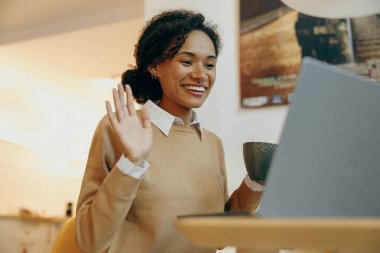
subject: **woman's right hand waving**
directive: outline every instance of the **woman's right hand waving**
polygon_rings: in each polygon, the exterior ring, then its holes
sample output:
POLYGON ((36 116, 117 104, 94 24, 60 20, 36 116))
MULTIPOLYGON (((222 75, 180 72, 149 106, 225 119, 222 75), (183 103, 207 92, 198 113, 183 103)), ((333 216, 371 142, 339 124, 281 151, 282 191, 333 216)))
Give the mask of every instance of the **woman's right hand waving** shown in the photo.
POLYGON ((150 114, 148 108, 144 107, 141 111, 141 121, 137 114, 133 102, 133 97, 131 89, 129 85, 125 85, 125 91, 122 84, 118 84, 118 89, 114 88, 113 91, 113 98, 116 112, 113 112, 110 102, 106 101, 107 114, 109 119, 123 146, 124 152, 124 156, 136 165, 141 166, 146 159, 152 147, 153 136, 150 119, 150 114))

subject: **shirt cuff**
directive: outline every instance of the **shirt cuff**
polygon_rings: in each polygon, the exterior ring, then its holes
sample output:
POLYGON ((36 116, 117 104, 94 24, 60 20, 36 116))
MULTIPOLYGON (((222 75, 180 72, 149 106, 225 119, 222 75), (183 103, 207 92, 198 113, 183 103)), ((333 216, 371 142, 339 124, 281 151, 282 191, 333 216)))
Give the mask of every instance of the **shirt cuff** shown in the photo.
POLYGON ((245 180, 243 180, 247 187, 251 189, 253 191, 258 192, 262 192, 265 188, 266 187, 258 183, 253 180, 250 179, 248 175, 243 179, 245 180))
POLYGON ((142 166, 143 167, 137 166, 133 163, 127 158, 123 155, 119 158, 119 159, 116 164, 116 166, 119 170, 125 174, 135 178, 137 179, 141 179, 146 171, 147 171, 150 165, 148 165, 150 164, 146 161, 145 160, 142 166))

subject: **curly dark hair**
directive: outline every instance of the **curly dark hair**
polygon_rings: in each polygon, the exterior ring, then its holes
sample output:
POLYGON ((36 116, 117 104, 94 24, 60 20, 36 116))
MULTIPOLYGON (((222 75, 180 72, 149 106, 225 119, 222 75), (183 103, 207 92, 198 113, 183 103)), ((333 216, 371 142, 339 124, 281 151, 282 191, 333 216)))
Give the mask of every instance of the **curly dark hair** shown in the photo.
POLYGON ((163 12, 155 16, 149 21, 146 24, 135 47, 134 56, 136 60, 136 65, 125 71, 122 75, 121 81, 123 85, 130 84, 133 95, 138 103, 142 104, 149 100, 157 101, 161 99, 162 95, 162 89, 159 80, 153 78, 147 69, 150 67, 155 67, 167 59, 172 59, 185 42, 188 34, 194 30, 199 30, 205 32, 210 38, 214 45, 216 56, 218 56, 221 46, 221 40, 215 25, 205 21, 205 17, 202 14, 187 10, 180 9, 163 12))

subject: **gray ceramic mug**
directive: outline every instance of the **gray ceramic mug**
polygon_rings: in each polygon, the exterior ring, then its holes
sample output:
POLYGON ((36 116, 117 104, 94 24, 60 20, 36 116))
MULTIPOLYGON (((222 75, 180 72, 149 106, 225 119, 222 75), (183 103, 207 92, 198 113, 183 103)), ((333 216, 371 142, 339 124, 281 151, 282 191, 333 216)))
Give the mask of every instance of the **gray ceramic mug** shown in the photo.
POLYGON ((275 150, 277 146, 276 144, 263 142, 247 142, 243 144, 243 152, 244 160, 247 172, 250 179, 255 181, 259 183, 263 183, 266 182, 266 179, 270 166, 275 150))

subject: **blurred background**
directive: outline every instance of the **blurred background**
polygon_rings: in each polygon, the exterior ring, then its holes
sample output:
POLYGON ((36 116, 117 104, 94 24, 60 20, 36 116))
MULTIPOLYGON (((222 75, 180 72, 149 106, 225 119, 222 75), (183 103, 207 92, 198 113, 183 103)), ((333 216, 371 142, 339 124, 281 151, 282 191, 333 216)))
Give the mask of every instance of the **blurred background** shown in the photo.
POLYGON ((239 63, 239 1, 232 0, 221 3, 217 0, 158 1, 154 0, 112 0, 52 1, 0 0, 0 174, 0 232, 3 236, 0 240, 0 252, 48 252, 60 225, 65 220, 71 202, 71 215, 75 214, 75 208, 92 136, 98 122, 105 113, 104 101, 111 98, 111 90, 118 82, 120 75, 129 65, 134 63, 133 54, 134 46, 144 22, 159 11, 178 7, 191 8, 202 12, 211 21, 218 24, 224 46, 218 61, 217 79, 213 91, 204 106, 198 111, 203 126, 217 133, 224 142, 226 156, 228 183, 230 193, 239 186, 246 173, 243 160, 242 145, 248 141, 263 141, 277 143, 288 106, 247 110, 240 106, 239 63))

